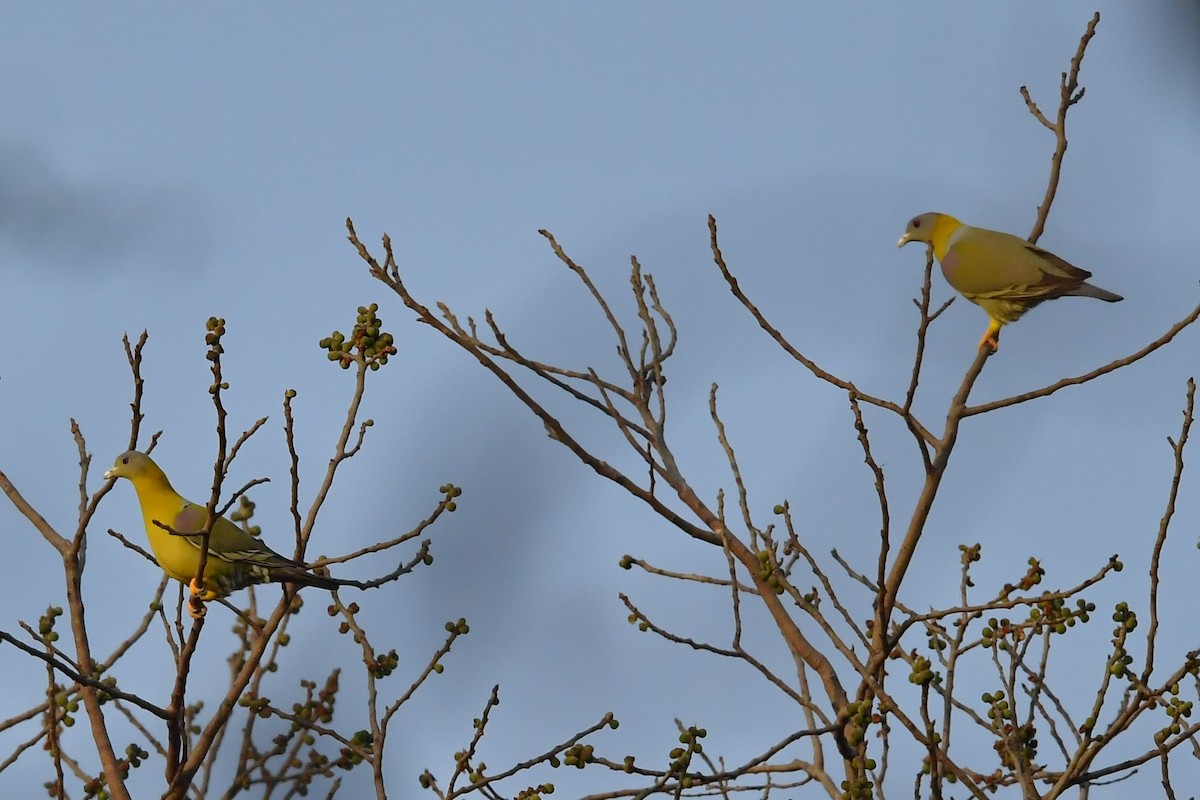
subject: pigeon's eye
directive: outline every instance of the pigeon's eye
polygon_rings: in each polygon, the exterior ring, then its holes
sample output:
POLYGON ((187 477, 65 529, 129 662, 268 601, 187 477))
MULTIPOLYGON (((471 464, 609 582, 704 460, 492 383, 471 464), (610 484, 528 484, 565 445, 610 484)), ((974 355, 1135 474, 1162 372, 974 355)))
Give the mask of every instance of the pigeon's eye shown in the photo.
POLYGON ((122 464, 126 466, 129 462, 129 458, 127 457, 123 457, 122 460, 122 464))
POLYGON ((911 221, 910 226, 915 229, 919 229, 921 226, 921 220, 918 218, 916 218, 911 221))

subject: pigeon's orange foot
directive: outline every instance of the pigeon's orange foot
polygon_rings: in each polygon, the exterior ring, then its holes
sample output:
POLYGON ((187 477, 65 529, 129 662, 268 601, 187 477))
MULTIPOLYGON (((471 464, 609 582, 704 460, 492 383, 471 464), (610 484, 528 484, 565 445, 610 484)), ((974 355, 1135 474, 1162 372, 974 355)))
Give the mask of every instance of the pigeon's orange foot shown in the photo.
POLYGON ((993 353, 997 352, 999 347, 999 341, 1000 325, 993 322, 985 332, 979 342, 979 348, 990 347, 993 353))
POLYGON ((204 589, 194 576, 189 583, 189 587, 191 594, 188 604, 188 611, 190 616, 194 619, 199 619, 206 615, 206 610, 205 601, 213 599, 215 595, 210 591, 204 589))
POLYGON ((222 596, 220 592, 213 588, 204 585, 199 582, 193 577, 189 583, 190 590, 193 596, 205 601, 211 601, 222 596))

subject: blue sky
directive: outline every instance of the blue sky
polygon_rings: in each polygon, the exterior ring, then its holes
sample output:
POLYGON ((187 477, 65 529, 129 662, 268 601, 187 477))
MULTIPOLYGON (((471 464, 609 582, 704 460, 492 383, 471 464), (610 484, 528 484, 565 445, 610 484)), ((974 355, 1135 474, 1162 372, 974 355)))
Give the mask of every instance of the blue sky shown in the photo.
MULTIPOLYGON (((636 633, 615 596, 622 591, 681 634, 728 639, 724 598, 618 570, 626 551, 678 570, 722 567, 576 462, 489 376, 422 326, 370 279, 344 237, 347 215, 368 243, 389 232, 412 290, 478 318, 487 306, 529 352, 579 367, 615 367, 602 319, 536 232, 544 227, 621 302, 631 253, 655 276, 682 335, 669 386, 677 451, 706 497, 731 484, 707 416, 707 389, 714 382, 762 520, 786 496, 817 551, 869 555, 878 526, 844 396, 816 383, 773 347, 729 295, 709 259, 705 214, 717 215, 725 256, 748 292, 806 354, 873 393, 902 397, 910 364, 921 253, 894 244, 912 214, 939 209, 978 225, 1027 234, 1043 194, 1053 139, 1026 111, 1017 89, 1025 83, 1047 112, 1092 8, 1076 4, 811 5, 479 3, 440 8, 368 2, 349 9, 264 3, 247 6, 6 7, 0 13, 0 217, 0 317, 9 346, 0 357, 0 467, 60 530, 72 529, 78 472, 67 419, 81 423, 99 475, 127 440, 130 384, 119 337, 146 329, 147 430, 165 430, 156 456, 183 494, 205 497, 215 448, 202 329, 210 314, 226 318, 231 429, 272 417, 240 461, 235 478, 272 477, 255 495, 268 544, 287 549, 270 527, 288 525, 280 396, 293 387, 310 485, 328 456, 352 382, 315 345, 329 330, 351 328, 356 305, 376 301, 401 354, 372 380, 364 412, 377 420, 365 451, 337 484, 315 550, 343 553, 415 524, 450 480, 466 488, 458 510, 434 531, 436 564, 381 595, 374 628, 411 674, 440 639, 442 622, 466 615, 473 631, 397 724, 388 776, 407 792, 425 766, 444 776, 494 682, 504 693, 488 763, 495 766, 542 749, 612 710, 625 724, 606 752, 663 759, 676 717, 708 726, 711 750, 738 762, 796 727, 794 715, 751 675, 636 633)), ((1095 283, 1127 297, 1119 306, 1072 299, 1041 307, 1009 330, 975 390, 980 400, 1021 392, 1112 360, 1156 337, 1198 301, 1194 238, 1200 181, 1200 55, 1194 5, 1100 3, 1103 18, 1083 68, 1087 97, 1072 113, 1064 180, 1042 244, 1095 274, 1095 283)), ((1098 602, 1145 597, 1145 562, 1165 497, 1186 378, 1196 372, 1197 334, 1190 331, 1166 351, 1093 385, 968 422, 904 599, 918 608, 954 598, 958 542, 984 542, 981 585, 1019 577, 1030 554, 1044 558, 1053 585, 1076 583, 1118 551, 1131 567, 1098 602)), ((87 588, 102 640, 117 641, 158 583, 156 574, 102 534, 107 527, 141 535, 132 490, 122 484, 106 500, 93 526, 87 588)), ((54 555, 6 504, 0 517, 13 556, 3 560, 5 630, 62 600, 54 555)), ((918 410, 937 429, 986 321, 980 310, 960 300, 936 324, 918 410)), ((902 516, 912 503, 914 452, 894 419, 868 416, 902 516)), ((1180 502, 1170 607, 1184 606, 1199 514, 1194 487, 1180 502)), ((317 664, 356 667, 356 652, 316 613, 296 645, 317 664)), ((157 691, 169 657, 156 639, 121 673, 122 684, 157 691)), ((40 791, 47 763, 31 753, 0 777, 7 794, 40 791)), ((0 655, 18 697, 35 697, 45 673, 7 648, 0 655)), ((566 407, 564 412, 613 463, 632 464, 614 435, 566 407)), ((220 625, 209 626, 215 686, 223 673, 220 625)), ((570 784, 579 792, 610 784, 585 771, 570 784)), ((1194 630, 1183 624, 1173 649, 1195 648, 1194 630)), ((6 698, 0 719, 26 706, 6 698)), ((764 634, 764 658, 783 656, 764 634)), ((1091 643, 1107 639, 1102 613, 1091 643)))

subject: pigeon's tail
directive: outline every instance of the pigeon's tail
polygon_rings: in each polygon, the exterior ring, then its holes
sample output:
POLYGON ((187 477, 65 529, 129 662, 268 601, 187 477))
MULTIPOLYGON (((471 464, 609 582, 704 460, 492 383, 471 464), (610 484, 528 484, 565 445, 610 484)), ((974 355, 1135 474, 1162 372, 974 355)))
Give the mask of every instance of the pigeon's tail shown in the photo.
POLYGON ((1094 298, 1109 302, 1117 302, 1124 299, 1122 296, 1087 283, 1083 283, 1066 293, 1071 296, 1078 296, 1094 298))

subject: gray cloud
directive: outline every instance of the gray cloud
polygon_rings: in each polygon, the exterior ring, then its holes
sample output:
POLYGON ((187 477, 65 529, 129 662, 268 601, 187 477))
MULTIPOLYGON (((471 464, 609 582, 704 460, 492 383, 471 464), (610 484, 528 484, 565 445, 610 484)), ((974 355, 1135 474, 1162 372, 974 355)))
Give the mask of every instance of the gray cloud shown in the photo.
POLYGON ((20 253, 56 263, 90 268, 113 258, 147 257, 154 258, 184 252, 191 254, 187 260, 172 259, 172 263, 194 266, 207 250, 208 237, 202 232, 210 226, 197 223, 203 209, 193 189, 135 175, 81 178, 71 175, 47 154, 28 143, 0 142, 0 240, 20 253))

